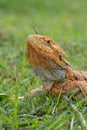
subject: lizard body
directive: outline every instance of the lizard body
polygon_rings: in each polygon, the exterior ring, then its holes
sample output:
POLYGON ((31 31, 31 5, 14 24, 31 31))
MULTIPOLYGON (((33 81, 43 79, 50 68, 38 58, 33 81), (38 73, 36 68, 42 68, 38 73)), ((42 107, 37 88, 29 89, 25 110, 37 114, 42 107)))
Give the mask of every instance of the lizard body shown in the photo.
POLYGON ((47 36, 35 35, 30 35, 28 36, 27 45, 27 53, 29 62, 32 66, 34 71, 39 77, 41 79, 43 87, 35 89, 30 93, 34 94, 41 91, 44 92, 49 92, 50 94, 54 94, 58 95, 61 89, 61 95, 68 94, 73 94, 71 93, 75 90, 77 91, 76 96, 77 98, 81 98, 87 95, 87 73, 85 72, 80 72, 73 69, 71 67, 69 63, 66 59, 66 56, 63 50, 60 46, 60 45, 56 43, 51 39, 47 36))

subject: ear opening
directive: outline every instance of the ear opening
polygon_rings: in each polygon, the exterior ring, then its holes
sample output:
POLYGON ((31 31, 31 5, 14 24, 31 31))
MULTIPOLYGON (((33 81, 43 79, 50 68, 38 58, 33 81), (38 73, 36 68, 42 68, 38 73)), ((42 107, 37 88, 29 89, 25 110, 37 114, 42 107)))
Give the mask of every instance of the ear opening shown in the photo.
POLYGON ((62 61, 62 55, 61 54, 57 55, 59 56, 59 60, 62 61))

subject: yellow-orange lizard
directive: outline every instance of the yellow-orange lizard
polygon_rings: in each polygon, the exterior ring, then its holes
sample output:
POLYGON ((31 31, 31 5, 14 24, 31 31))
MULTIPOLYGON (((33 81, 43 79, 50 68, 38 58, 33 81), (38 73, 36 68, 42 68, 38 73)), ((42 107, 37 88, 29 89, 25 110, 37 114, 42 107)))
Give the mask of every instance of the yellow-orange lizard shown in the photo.
POLYGON ((42 87, 37 88, 31 91, 32 96, 38 92, 47 92, 51 94, 56 94, 57 96, 60 92, 61 90, 61 96, 65 95, 69 95, 75 92, 75 97, 80 99, 81 98, 87 95, 87 73, 85 72, 80 72, 73 69, 72 68, 66 59, 66 56, 63 50, 60 46, 47 36, 35 35, 29 35, 27 41, 27 53, 29 62, 31 65, 33 69, 36 74, 37 75, 38 75, 42 82, 42 87))

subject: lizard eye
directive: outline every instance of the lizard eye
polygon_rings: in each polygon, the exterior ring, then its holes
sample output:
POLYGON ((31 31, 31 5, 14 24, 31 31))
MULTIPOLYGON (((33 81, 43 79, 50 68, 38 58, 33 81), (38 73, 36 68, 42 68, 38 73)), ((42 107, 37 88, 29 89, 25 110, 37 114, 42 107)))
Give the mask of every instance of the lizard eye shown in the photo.
POLYGON ((50 43, 50 40, 47 40, 47 43, 50 43))
POLYGON ((62 61, 62 55, 59 54, 59 60, 62 61))

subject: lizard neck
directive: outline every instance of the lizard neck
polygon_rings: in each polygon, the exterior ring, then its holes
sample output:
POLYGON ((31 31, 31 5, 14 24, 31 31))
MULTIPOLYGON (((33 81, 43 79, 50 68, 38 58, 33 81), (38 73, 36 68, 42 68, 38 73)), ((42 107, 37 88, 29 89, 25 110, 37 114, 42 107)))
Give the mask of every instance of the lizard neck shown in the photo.
POLYGON ((36 74, 37 76, 38 74, 38 76, 42 82, 44 88, 49 89, 51 88, 53 83, 57 81, 59 82, 60 81, 66 78, 66 73, 65 69, 62 68, 58 66, 54 68, 49 69, 47 68, 34 67, 36 68, 33 67, 33 69, 36 74))
POLYGON ((38 68, 40 69, 36 68, 38 69, 34 68, 36 69, 35 72, 43 82, 48 81, 54 81, 58 80, 59 81, 65 78, 66 76, 66 71, 65 70, 60 68, 59 66, 58 68, 55 68, 54 70, 54 68, 50 70, 45 68, 45 69, 40 68, 42 69, 38 68))

